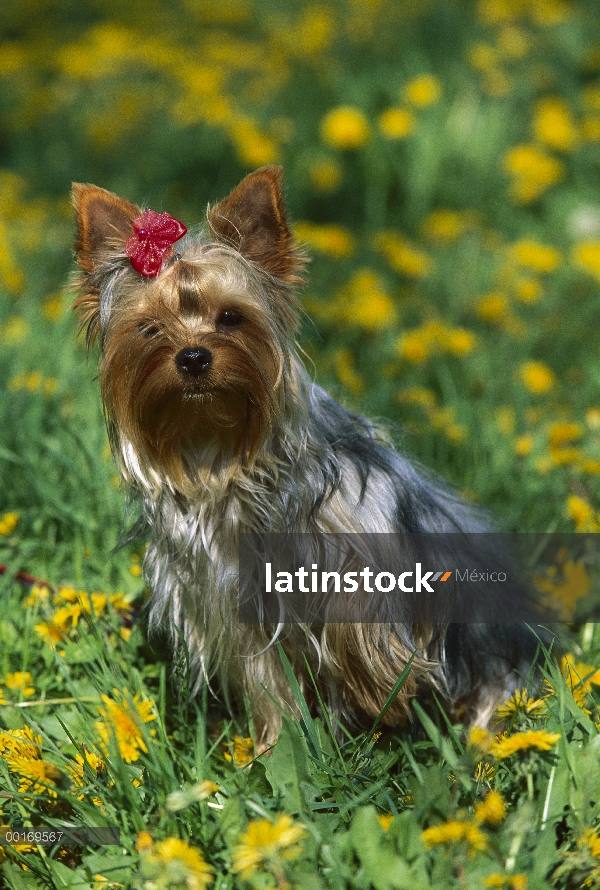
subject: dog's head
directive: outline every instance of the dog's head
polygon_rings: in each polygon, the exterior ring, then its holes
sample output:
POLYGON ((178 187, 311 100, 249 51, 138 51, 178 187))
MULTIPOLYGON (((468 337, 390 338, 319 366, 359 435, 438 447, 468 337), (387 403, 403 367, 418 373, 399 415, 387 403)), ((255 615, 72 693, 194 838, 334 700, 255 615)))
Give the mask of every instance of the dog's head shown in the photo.
POLYGON ((304 261, 294 242, 284 212, 281 168, 268 166, 248 175, 227 198, 207 210, 208 231, 179 238, 186 228, 165 214, 171 241, 153 242, 144 226, 149 213, 105 190, 89 185, 74 185, 73 200, 77 223, 76 247, 81 294, 75 303, 87 332, 88 345, 100 338, 100 385, 111 433, 121 455, 129 448, 128 469, 138 483, 159 478, 183 493, 197 486, 197 474, 210 467, 212 473, 227 473, 242 462, 251 463, 270 433, 280 410, 299 309, 294 293, 304 261))

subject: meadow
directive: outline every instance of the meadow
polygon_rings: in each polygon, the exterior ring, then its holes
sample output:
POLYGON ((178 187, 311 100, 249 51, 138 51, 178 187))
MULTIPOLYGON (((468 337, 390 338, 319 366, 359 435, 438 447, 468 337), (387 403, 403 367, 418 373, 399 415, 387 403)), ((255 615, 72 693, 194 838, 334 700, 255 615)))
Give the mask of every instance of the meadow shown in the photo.
POLYGON ((498 729, 469 731, 415 705, 413 725, 393 732, 380 722, 358 737, 335 734, 327 716, 311 717, 290 673, 301 719, 288 719, 269 758, 254 758, 251 726, 243 713, 233 720, 209 693, 190 697, 185 652, 174 659, 162 640, 145 633, 144 536, 116 546, 136 517, 112 463, 95 380, 96 352, 88 357, 72 313, 73 226, 69 201, 70 182, 91 182, 193 225, 249 171, 264 164, 282 163, 295 233, 311 253, 301 344, 318 380, 344 404, 385 422, 399 447, 452 482, 467 498, 489 507, 505 532, 600 533, 600 15, 596 0, 291 0, 282 5, 263 0, 92 0, 3 0, 0 23, 0 822, 35 832, 18 844, 0 845, 0 885, 19 890, 46 888, 176 890, 240 888, 291 890, 423 890, 433 888, 532 890, 600 887, 600 631, 586 608, 598 598, 598 572, 575 553, 564 552, 538 583, 581 617, 535 690, 524 687, 501 708, 498 729), (64 826, 118 826, 119 844, 43 843, 42 833, 64 826))

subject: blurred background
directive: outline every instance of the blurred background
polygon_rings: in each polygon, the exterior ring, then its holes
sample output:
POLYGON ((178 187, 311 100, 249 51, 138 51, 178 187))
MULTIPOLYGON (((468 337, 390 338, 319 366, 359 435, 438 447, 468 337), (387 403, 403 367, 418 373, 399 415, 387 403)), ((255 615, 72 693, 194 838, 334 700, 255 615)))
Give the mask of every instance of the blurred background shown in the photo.
POLYGON ((313 260, 304 299, 307 315, 301 338, 318 380, 346 405, 388 422, 398 445, 497 513, 502 528, 520 531, 599 531, 600 443, 600 11, 595 0, 362 0, 272 3, 267 0, 90 0, 4 0, 0 14, 0 376, 0 559, 51 574, 54 581, 115 584, 139 574, 139 553, 107 560, 122 528, 122 497, 108 451, 94 375, 95 354, 88 363, 70 311, 73 225, 68 201, 71 181, 91 182, 193 225, 249 171, 266 163, 284 165, 289 208, 298 238, 309 246, 313 260))

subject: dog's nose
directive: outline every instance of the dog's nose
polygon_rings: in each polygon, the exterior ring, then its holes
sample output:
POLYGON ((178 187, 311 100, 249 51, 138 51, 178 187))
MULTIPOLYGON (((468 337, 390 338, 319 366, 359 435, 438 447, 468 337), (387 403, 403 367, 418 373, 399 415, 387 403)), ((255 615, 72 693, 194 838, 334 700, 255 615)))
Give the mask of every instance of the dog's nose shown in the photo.
POLYGON ((212 354, 208 349, 200 347, 198 348, 189 348, 181 350, 175 357, 175 364, 184 373, 192 377, 198 377, 208 369, 212 361, 212 354))

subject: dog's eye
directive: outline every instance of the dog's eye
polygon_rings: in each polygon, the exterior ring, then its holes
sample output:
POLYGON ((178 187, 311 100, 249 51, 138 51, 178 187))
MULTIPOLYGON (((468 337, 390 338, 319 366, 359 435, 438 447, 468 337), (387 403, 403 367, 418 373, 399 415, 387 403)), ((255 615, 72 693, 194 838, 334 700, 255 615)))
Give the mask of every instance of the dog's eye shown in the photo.
POLYGON ((159 329, 156 325, 146 324, 148 323, 143 323, 138 325, 138 330, 145 338, 149 339, 155 336, 159 333, 159 329))
POLYGON ((218 325, 231 328, 239 326, 243 319, 239 314, 231 310, 224 310, 218 318, 218 325))

